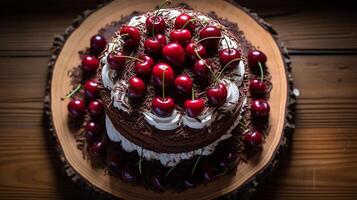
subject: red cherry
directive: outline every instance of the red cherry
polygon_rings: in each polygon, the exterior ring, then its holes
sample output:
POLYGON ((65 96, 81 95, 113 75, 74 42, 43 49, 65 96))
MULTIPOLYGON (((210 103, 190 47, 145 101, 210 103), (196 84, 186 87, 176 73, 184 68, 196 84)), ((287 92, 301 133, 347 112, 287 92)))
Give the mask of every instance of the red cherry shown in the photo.
POLYGON ((164 180, 164 176, 163 176, 160 174, 155 174, 157 175, 153 175, 151 178, 151 183, 155 190, 159 192, 163 192, 165 189, 164 180))
POLYGON ((270 107, 267 101, 263 99, 258 99, 253 101, 251 107, 251 111, 254 116, 260 117, 264 117, 268 116, 270 109, 270 107))
POLYGON ((208 67, 207 66, 207 65, 211 67, 212 69, 211 65, 210 61, 209 61, 205 59, 203 60, 197 60, 194 65, 193 68, 196 76, 200 78, 201 79, 205 79, 209 78, 210 72, 208 67))
MULTIPOLYGON (((200 40, 205 38, 212 37, 221 37, 221 33, 220 29, 219 29, 215 26, 207 26, 204 28, 199 32, 200 40)), ((218 46, 220 39, 216 38, 218 39, 209 39, 202 41, 202 43, 207 49, 211 49, 215 50, 219 47, 218 46)))
POLYGON ((252 67, 259 67, 259 64, 257 63, 261 63, 263 65, 266 63, 267 59, 266 55, 262 52, 258 50, 251 50, 250 52, 249 50, 248 57, 248 64, 252 67))
POLYGON ((147 18, 145 22, 146 24, 146 28, 149 34, 153 33, 152 32, 152 29, 154 29, 154 32, 157 33, 163 33, 165 29, 166 24, 164 19, 160 16, 151 16, 147 18))
POLYGON ((165 79, 164 86, 166 87, 170 85, 171 85, 174 80, 174 72, 171 66, 165 63, 159 63, 154 66, 152 71, 153 79, 154 82, 156 86, 161 87, 162 87, 162 83, 163 73, 165 73, 165 79))
POLYGON ((104 142, 101 141, 93 143, 91 147, 90 148, 90 152, 93 157, 94 155, 94 157, 99 159, 103 157, 103 156, 106 152, 106 146, 104 142))
POLYGON ((124 167, 123 168, 121 172, 121 179, 125 182, 130 183, 134 183, 138 181, 140 177, 138 170, 134 169, 132 168, 134 167, 131 167, 127 165, 124 167))
POLYGON ((189 20, 193 19, 191 17, 191 16, 185 13, 180 14, 176 19, 175 22, 175 29, 182 29, 185 24, 187 24, 185 28, 189 29, 190 31, 194 31, 195 27, 195 23, 192 21, 189 20), (191 21, 189 22, 187 21, 191 21))
POLYGON ((203 99, 197 99, 193 100, 187 100, 184 102, 184 106, 186 114, 190 117, 194 118, 200 115, 203 110, 205 106, 205 100, 203 99))
POLYGON ((111 69, 118 70, 123 70, 125 67, 126 62, 126 58, 124 54, 125 53, 119 52, 110 52, 107 57, 107 61, 111 69))
POLYGON ((188 61, 194 62, 200 58, 197 57, 196 50, 200 57, 203 58, 207 55, 206 49, 203 45, 194 43, 195 42, 190 42, 187 46, 186 44, 185 51, 186 57, 190 60, 188 61))
POLYGON ((138 76, 145 77, 150 75, 151 74, 151 70, 155 63, 154 59, 151 57, 147 55, 142 55, 137 58, 143 61, 142 62, 138 61, 135 63, 134 68, 135 71, 138 76))
POLYGON ((262 138, 262 133, 256 130, 250 130, 246 132, 243 135, 243 140, 246 145, 250 147, 255 147, 262 144, 263 139, 262 138))
POLYGON ((85 127, 86 135, 87 140, 92 140, 98 136, 101 130, 101 128, 99 124, 95 122, 91 121, 92 122, 88 122, 85 127))
POLYGON ((91 53, 95 54, 93 55, 98 55, 105 50, 107 42, 104 36, 98 34, 96 35, 95 35, 91 38, 90 43, 90 49, 91 53))
POLYGON ((187 75, 178 75, 180 76, 176 77, 175 82, 174 82, 176 90, 181 94, 190 94, 192 90, 192 79, 187 75))
POLYGON ((201 171, 201 175, 205 182, 206 181, 208 182, 211 181, 215 178, 215 168, 210 164, 204 164, 206 165, 202 166, 201 171))
POLYGON ((93 79, 91 80, 86 81, 85 85, 84 86, 85 93, 86 97, 88 97, 90 99, 96 99, 99 95, 99 91, 98 84, 96 80, 93 79))
POLYGON ((222 105, 226 102, 227 96, 227 86, 223 83, 219 83, 219 84, 214 86, 214 87, 207 89, 207 98, 210 104, 211 104, 214 106, 218 106, 222 105))
POLYGON ((239 62, 239 60, 233 61, 234 59, 238 59, 241 57, 241 53, 236 49, 231 48, 227 48, 222 50, 219 52, 219 59, 222 66, 223 67, 225 67, 230 61, 231 63, 225 68, 228 70, 232 70, 238 66, 239 62))
POLYGON ((146 39, 144 43, 144 47, 145 53, 149 54, 153 56, 157 56, 161 54, 161 50, 166 44, 167 43, 166 38, 164 35, 160 34, 156 34, 155 37, 150 37, 146 39))
POLYGON ((120 160, 116 152, 110 152, 112 153, 108 153, 106 157, 106 163, 108 167, 110 172, 113 173, 117 173, 120 167, 120 160))
POLYGON ((83 114, 84 116, 86 110, 85 105, 83 100, 78 99, 74 99, 70 101, 67 107, 70 115, 71 117, 78 118, 83 117, 83 114))
POLYGON ((141 79, 135 76, 133 78, 132 76, 129 80, 128 97, 132 99, 136 99, 140 98, 144 96, 146 91, 146 86, 145 82, 141 79))
POLYGON ((184 47, 190 42, 192 36, 191 35, 190 31, 187 29, 177 29, 170 32, 170 38, 172 42, 177 42, 184 47))
POLYGON ((98 69, 99 65, 99 61, 96 57, 88 55, 84 55, 82 59, 82 69, 87 72, 94 72, 98 69))
POLYGON ((255 97, 264 97, 266 93, 266 84, 263 82, 257 79, 254 79, 250 81, 249 89, 250 89, 251 94, 255 97))
POLYGON ((91 101, 89 104, 89 108, 88 110, 90 115, 96 117, 102 115, 104 112, 104 106, 102 102, 100 101, 94 100, 96 101, 91 101))
POLYGON ((168 97, 164 98, 160 97, 155 97, 153 100, 152 104, 152 108, 155 114, 161 117, 167 117, 171 115, 174 109, 175 105, 174 101, 172 98, 168 97))
POLYGON ((224 151, 219 157, 219 166, 222 167, 228 167, 232 165, 237 159, 238 158, 238 154, 235 152, 228 151, 224 151))
POLYGON ((181 45, 176 42, 172 42, 164 46, 162 50, 162 55, 166 62, 176 67, 184 68, 182 66, 185 60, 185 52, 181 45))
POLYGON ((120 35, 124 35, 122 38, 124 42, 124 46, 128 48, 134 48, 138 46, 141 38, 140 33, 138 29, 132 26, 123 26, 120 31, 120 35))

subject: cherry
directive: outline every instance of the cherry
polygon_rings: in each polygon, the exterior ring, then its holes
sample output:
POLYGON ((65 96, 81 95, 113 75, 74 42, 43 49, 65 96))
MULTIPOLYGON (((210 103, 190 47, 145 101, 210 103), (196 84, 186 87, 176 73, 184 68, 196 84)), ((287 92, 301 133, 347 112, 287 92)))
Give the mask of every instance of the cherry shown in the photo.
POLYGON ((183 66, 182 66, 185 60, 185 52, 182 46, 176 42, 172 42, 164 46, 162 50, 162 55, 166 62, 176 67, 183 68, 183 66))
POLYGON ((120 164, 120 160, 117 154, 113 152, 109 153, 108 153, 106 157, 106 163, 111 173, 112 172, 117 172, 119 170, 120 164))
POLYGON ((124 54, 125 53, 119 52, 110 52, 107 57, 107 61, 111 69, 118 70, 123 70, 125 68, 126 58, 124 54))
POLYGON ((248 64, 252 67, 259 67, 259 62, 262 65, 266 63, 267 59, 266 55, 262 52, 258 50, 251 50, 250 52, 249 50, 248 57, 248 64))
POLYGON ((174 72, 171 66, 165 63, 159 63, 154 66, 152 71, 153 79, 154 82, 156 86, 161 87, 163 87, 162 86, 163 80, 162 82, 163 73, 165 73, 165 79, 164 83, 165 87, 171 85, 174 79, 174 72))
POLYGON ((249 88, 252 95, 256 97, 264 97, 266 93, 266 85, 265 83, 258 79, 254 79, 250 81, 249 88))
POLYGON ((104 142, 100 141, 98 142, 94 142, 90 147, 90 151, 91 155, 97 158, 102 158, 103 156, 106 152, 106 144, 104 142))
POLYGON ((161 117, 167 117, 171 115, 174 109, 175 105, 174 101, 172 98, 168 97, 165 98, 161 97, 155 97, 153 100, 152 104, 152 108, 155 114, 156 114, 161 117))
POLYGON ((190 15, 186 14, 187 13, 183 13, 181 14, 176 18, 175 23, 174 25, 175 29, 179 29, 186 28, 190 30, 191 32, 194 31, 195 27, 195 24, 190 15))
POLYGON ((82 58, 82 69, 87 72, 94 72, 98 69, 99 65, 99 61, 96 57, 88 55, 84 55, 82 58))
POLYGON ((180 75, 178 76, 177 76, 174 83, 175 87, 178 92, 178 93, 183 94, 190 94, 192 89, 192 79, 187 75, 180 75))
POLYGON ((211 181, 215 178, 215 170, 213 166, 209 164, 206 164, 202 166, 201 171, 201 175, 205 182, 206 181, 208 182, 211 181))
POLYGON ((221 37, 221 33, 220 29, 219 29, 215 26, 206 26, 205 28, 201 29, 199 33, 200 39, 201 40, 205 38, 207 38, 206 40, 202 41, 202 43, 207 49, 211 49, 215 50, 218 48, 219 40, 221 40, 217 38, 211 39, 207 39, 210 37, 221 37))
POLYGON ((177 29, 170 32, 170 38, 172 42, 177 42, 184 47, 190 42, 192 36, 190 31, 187 29, 177 29))
POLYGON ((203 99, 193 99, 189 100, 186 100, 184 103, 184 107, 186 114, 190 117, 194 118, 200 115, 203 110, 205 106, 205 100, 203 99))
POLYGON ((79 99, 74 99, 70 101, 67 107, 69 112, 70 116, 75 118, 79 118, 84 116, 86 108, 85 107, 84 101, 79 99))
POLYGON ((166 24, 164 19, 160 16, 151 16, 147 18, 145 22, 147 31, 150 33, 152 33, 154 31, 156 33, 163 33, 165 29, 166 24))
POLYGON ((91 80, 86 81, 85 85, 84 86, 85 94, 87 98, 92 99, 96 99, 99 95, 99 89, 98 84, 96 80, 93 79, 91 80))
POLYGON ((193 67, 193 69, 195 73, 195 75, 202 79, 205 79, 209 77, 210 72, 207 66, 210 66, 211 68, 211 62, 206 59, 202 60, 202 59, 196 61, 193 67))
POLYGON ((264 117, 268 116, 270 109, 270 107, 267 101, 263 99, 256 99, 258 100, 254 100, 251 105, 251 111, 254 116, 259 117, 264 117))
POLYGON ((160 174, 155 174, 157 175, 153 175, 151 178, 151 183, 155 190, 161 192, 163 192, 165 189, 164 181, 165 183, 164 177, 160 174))
POLYGON ((94 35, 90 40, 90 52, 95 55, 98 55, 105 50, 107 42, 104 36, 97 34, 98 35, 94 35))
POLYGON ((243 135, 243 140, 246 146, 252 148, 252 147, 254 148, 262 144, 263 139, 262 138, 262 133, 256 130, 248 130, 250 131, 246 131, 243 135))
POLYGON ((222 66, 227 68, 228 70, 232 70, 238 66, 239 62, 239 58, 241 57, 241 53, 236 49, 231 48, 227 48, 222 50, 219 52, 219 59, 222 66))
POLYGON ((134 48, 138 46, 140 42, 141 37, 138 29, 132 26, 123 26, 120 31, 120 35, 122 36, 124 47, 129 48, 134 48))
POLYGON ((140 98, 144 96, 146 91, 146 86, 145 82, 141 79, 135 76, 133 78, 132 76, 129 80, 128 97, 131 99, 136 99, 140 98))
POLYGON ((157 56, 161 54, 161 50, 166 44, 167 43, 166 38, 164 35, 160 34, 156 34, 154 37, 150 37, 145 40, 144 43, 144 47, 145 53, 146 53, 153 56, 157 56))
POLYGON ((86 135, 87 140, 92 140, 97 137, 100 133, 101 129, 100 125, 98 123, 91 121, 87 123, 85 127, 86 135))
POLYGON ((150 75, 151 74, 151 70, 154 65, 155 64, 154 59, 147 55, 142 55, 137 58, 141 60, 142 61, 137 61, 134 66, 134 69, 137 75, 141 77, 146 77, 150 75))
POLYGON ((197 57, 196 50, 200 57, 203 58, 207 55, 206 48, 201 44, 197 44, 193 42, 190 42, 190 43, 186 45, 185 50, 186 57, 190 60, 188 61, 194 62, 200 58, 197 57))
POLYGON ((219 166, 225 168, 223 167, 228 167, 232 165, 237 159, 238 158, 238 154, 235 152, 228 151, 224 151, 219 157, 219 166))
POLYGON ((89 104, 89 108, 88 110, 90 115, 96 117, 97 117, 103 114, 104 112, 104 107, 102 102, 97 100, 93 101, 92 100, 89 104))
POLYGON ((227 96, 227 86, 223 83, 222 82, 208 89, 207 90, 207 98, 210 104, 214 106, 218 106, 222 105, 226 102, 227 96))
POLYGON ((126 167, 125 165, 121 171, 121 179, 125 182, 130 183, 134 183, 138 181, 140 177, 139 172, 135 169, 134 169, 128 165, 126 165, 126 167))

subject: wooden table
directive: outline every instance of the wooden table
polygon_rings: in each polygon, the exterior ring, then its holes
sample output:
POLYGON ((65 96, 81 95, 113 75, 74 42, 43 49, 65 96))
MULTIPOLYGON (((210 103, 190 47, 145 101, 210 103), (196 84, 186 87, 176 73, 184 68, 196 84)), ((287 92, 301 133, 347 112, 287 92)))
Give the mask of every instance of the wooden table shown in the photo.
MULTIPOLYGON (((357 199, 357 56, 357 14, 351 5, 343 5, 335 1, 317 0, 313 1, 273 0, 267 4, 262 0, 246 1, 240 2, 256 11, 279 32, 280 38, 291 52, 293 72, 296 86, 301 90, 298 98, 296 130, 294 134, 291 149, 281 160, 280 166, 266 184, 262 185, 256 194, 254 199, 357 199)), ((61 33, 81 11, 94 7, 97 1, 93 0, 59 0, 52 2, 41 0, 21 2, 6 0, 1 2, 0 11, 0 199, 93 199, 93 195, 84 193, 65 176, 53 142, 46 130, 46 126, 43 122, 43 101, 47 72, 47 65, 50 55, 53 36, 57 33, 61 33)))

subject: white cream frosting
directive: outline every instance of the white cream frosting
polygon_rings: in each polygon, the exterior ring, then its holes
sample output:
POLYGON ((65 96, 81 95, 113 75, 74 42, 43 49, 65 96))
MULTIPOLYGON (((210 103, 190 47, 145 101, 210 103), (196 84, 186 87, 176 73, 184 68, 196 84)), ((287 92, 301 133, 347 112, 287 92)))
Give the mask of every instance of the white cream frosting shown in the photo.
POLYGON ((170 117, 160 117, 156 115, 151 112, 145 112, 143 113, 144 117, 145 120, 151 125, 158 129, 163 130, 173 130, 179 127, 181 124, 182 119, 181 118, 181 114, 175 109, 170 117))
MULTIPOLYGON (((106 116, 106 129, 110 140, 120 142, 124 150, 128 152, 137 151, 139 155, 143 154, 142 157, 146 160, 159 160, 164 166, 174 166, 182 160, 189 159, 197 155, 210 155, 214 151, 217 144, 221 141, 231 137, 231 132, 238 124, 242 116, 241 113, 226 133, 213 143, 203 148, 188 152, 180 153, 159 153, 145 149, 132 143, 119 133, 119 132, 113 125, 108 116, 106 116)), ((182 115, 179 111, 175 110, 171 116, 165 118, 157 116, 150 112, 143 113, 145 120, 154 127, 161 130, 173 130, 177 128, 182 124, 194 129, 201 129, 206 126, 208 126, 216 119, 218 114, 212 109, 207 108, 197 117, 199 121, 186 115, 182 115)), ((125 112, 129 112, 128 107, 122 104, 129 105, 128 98, 126 95, 127 84, 121 81, 114 83, 113 78, 115 75, 115 70, 111 70, 107 62, 107 58, 108 52, 121 48, 121 40, 119 36, 114 43, 109 43, 108 50, 104 55, 101 61, 103 63, 102 74, 103 86, 111 90, 111 96, 113 100, 113 106, 125 112)), ((224 80, 228 87, 227 100, 225 104, 220 109, 228 111, 234 108, 234 106, 238 103, 239 95, 238 87, 241 85, 245 71, 244 62, 240 61, 237 67, 232 72, 232 82, 226 79, 224 80)), ((228 43, 231 48, 239 48, 236 42, 223 33, 223 37, 227 40, 227 42, 223 39, 220 41, 219 48, 220 49, 228 48, 227 44, 228 43)), ((128 24, 131 26, 137 26, 146 22, 146 15, 141 15, 132 18, 128 24)), ((170 19, 174 20, 180 13, 179 11, 170 9, 163 9, 161 14, 169 16, 170 19)), ((213 25, 217 23, 212 21, 207 16, 201 15, 197 16, 197 19, 207 22, 213 25)), ((246 97, 242 104, 242 109, 246 103, 246 97)), ((242 114, 243 109, 239 110, 242 114)))

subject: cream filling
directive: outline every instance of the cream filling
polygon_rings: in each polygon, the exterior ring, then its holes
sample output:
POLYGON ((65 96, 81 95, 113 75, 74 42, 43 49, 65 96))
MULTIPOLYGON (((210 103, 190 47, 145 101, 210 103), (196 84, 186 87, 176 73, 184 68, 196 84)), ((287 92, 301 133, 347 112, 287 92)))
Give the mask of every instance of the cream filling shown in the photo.
MULTIPOLYGON (((107 134, 110 140, 116 142, 120 142, 123 149, 127 152, 131 152, 135 151, 144 159, 148 161, 153 160, 159 160, 161 164, 165 166, 170 167, 174 166, 183 160, 190 159, 197 155, 209 155, 213 153, 215 149, 219 142, 228 138, 232 136, 231 131, 238 125, 240 120, 242 117, 243 109, 241 109, 240 114, 232 125, 229 129, 226 134, 222 135, 220 138, 209 145, 200 149, 194 150, 189 152, 179 153, 158 153, 141 147, 131 142, 121 135, 119 131, 115 128, 110 119, 107 115, 105 121, 107 134)), ((242 107, 244 107, 246 103, 246 97, 243 102, 242 107)))

